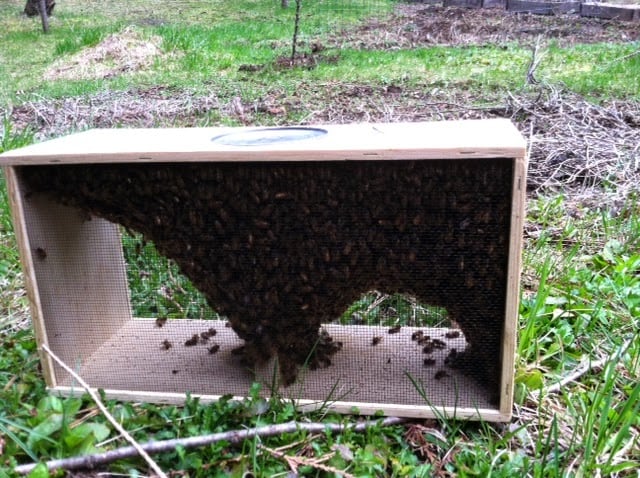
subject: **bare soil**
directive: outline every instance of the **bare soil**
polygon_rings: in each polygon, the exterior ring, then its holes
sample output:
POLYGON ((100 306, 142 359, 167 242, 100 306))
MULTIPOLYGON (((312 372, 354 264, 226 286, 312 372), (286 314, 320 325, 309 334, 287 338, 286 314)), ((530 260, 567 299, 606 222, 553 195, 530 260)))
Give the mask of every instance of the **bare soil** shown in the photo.
POLYGON ((413 46, 436 45, 470 45, 499 44, 512 42, 525 43, 534 43, 540 37, 545 40, 554 40, 562 46, 603 42, 626 42, 635 41, 640 38, 640 23, 586 18, 571 14, 552 16, 508 12, 496 9, 469 9, 450 7, 400 4, 391 19, 375 20, 337 36, 334 41, 340 45, 374 49, 395 48, 408 48, 413 46))

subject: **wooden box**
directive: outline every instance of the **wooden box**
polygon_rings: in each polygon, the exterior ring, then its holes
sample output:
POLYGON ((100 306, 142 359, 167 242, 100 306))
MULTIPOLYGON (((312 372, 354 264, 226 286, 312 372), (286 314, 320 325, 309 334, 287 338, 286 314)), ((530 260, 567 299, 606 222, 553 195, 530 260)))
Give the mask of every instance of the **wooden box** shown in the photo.
POLYGON ((507 421, 511 415, 526 167, 525 141, 507 119, 405 124, 365 124, 278 128, 122 129, 88 131, 7 152, 0 157, 5 172, 43 372, 50 389, 66 395, 78 392, 77 384, 41 348, 46 345, 93 386, 114 398, 179 404, 189 392, 207 402, 225 395, 244 396, 254 381, 261 381, 265 395, 276 393, 305 409, 326 406, 339 412, 420 417, 447 417, 507 421), (134 288, 155 273, 143 257, 149 240, 170 261, 158 286, 134 288), (194 312, 175 298, 190 281, 216 312, 205 312, 206 304, 194 312), (165 306, 142 307, 148 293, 165 306))

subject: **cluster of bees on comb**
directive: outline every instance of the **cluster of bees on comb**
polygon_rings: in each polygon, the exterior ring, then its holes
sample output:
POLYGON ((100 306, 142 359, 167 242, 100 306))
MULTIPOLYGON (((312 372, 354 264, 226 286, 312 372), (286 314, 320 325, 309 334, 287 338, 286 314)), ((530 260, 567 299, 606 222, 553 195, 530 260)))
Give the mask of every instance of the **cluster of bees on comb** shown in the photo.
POLYGON ((29 194, 43 194, 86 215, 103 218, 142 234, 161 254, 173 260, 219 314, 227 317, 234 331, 245 343, 241 353, 246 364, 260 364, 275 356, 279 364, 282 385, 294 383, 300 366, 327 367, 343 345, 320 333, 322 324, 335 320, 367 291, 408 294, 421 303, 445 308, 464 334, 469 346, 451 362, 490 387, 498 387, 505 302, 513 167, 508 159, 476 160, 200 163, 108 164, 21 167, 21 174, 29 194))

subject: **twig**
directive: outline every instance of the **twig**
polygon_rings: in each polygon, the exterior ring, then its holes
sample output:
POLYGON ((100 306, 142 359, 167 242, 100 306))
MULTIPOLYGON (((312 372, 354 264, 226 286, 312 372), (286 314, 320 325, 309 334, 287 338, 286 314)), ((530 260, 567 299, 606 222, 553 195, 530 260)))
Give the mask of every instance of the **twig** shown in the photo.
MULTIPOLYGON (((234 430, 207 435, 177 439, 150 442, 139 445, 143 450, 150 454, 174 451, 177 447, 192 448, 206 446, 221 441, 227 441, 233 445, 255 437, 270 437, 298 431, 305 431, 311 433, 322 433, 328 431, 335 433, 340 433, 348 430, 360 433, 373 426, 391 426, 405 423, 408 419, 397 417, 388 417, 381 420, 369 420, 354 424, 324 423, 311 423, 289 422, 241 430, 234 430)), ((47 461, 46 465, 49 470, 60 469, 70 470, 96 467, 122 459, 133 458, 139 454, 133 446, 128 446, 105 452, 86 456, 47 461)), ((15 472, 22 474, 28 474, 37 464, 29 464, 16 467, 15 472)))
POLYGON ((531 60, 527 70, 526 79, 526 84, 539 84, 539 82, 534 76, 537 69, 542 59, 542 55, 539 54, 540 45, 541 41, 541 36, 537 36, 536 43, 533 48, 531 60))
MULTIPOLYGON (((632 343, 632 339, 630 338, 623 344, 617 353, 612 356, 607 356, 595 361, 591 361, 590 359, 584 360, 576 367, 572 373, 564 377, 560 380, 544 390, 544 394, 550 394, 559 393, 563 387, 577 380, 590 371, 595 370, 601 370, 609 360, 616 359, 622 356, 630 346, 632 343)), ((535 396, 541 394, 540 390, 536 390, 531 393, 535 396)))
MULTIPOLYGON (((161 478, 167 478, 167 476, 152 458, 148 454, 122 426, 117 422, 104 405, 96 392, 73 370, 64 363, 56 354, 52 352, 46 344, 42 344, 42 348, 66 371, 81 385, 94 401, 100 410, 117 431, 131 444, 134 452, 133 456, 140 455, 146 461, 157 476, 161 478)), ((60 467, 52 467, 47 465, 50 470, 60 467)))
POLYGON ((311 459, 299 456, 291 456, 281 451, 269 448, 261 444, 259 448, 278 458, 285 460, 293 472, 297 473, 299 466, 307 466, 338 475, 340 475, 346 478, 355 478, 355 476, 331 466, 325 465, 321 462, 334 457, 335 452, 319 459, 311 459))

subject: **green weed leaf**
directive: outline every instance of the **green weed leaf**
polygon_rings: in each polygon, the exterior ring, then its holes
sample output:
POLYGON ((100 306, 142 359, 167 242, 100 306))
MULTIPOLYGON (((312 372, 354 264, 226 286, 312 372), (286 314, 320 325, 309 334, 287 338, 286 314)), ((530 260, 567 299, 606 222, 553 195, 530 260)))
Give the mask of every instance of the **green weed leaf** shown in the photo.
POLYGON ((70 418, 73 419, 82 406, 82 400, 78 398, 67 398, 63 403, 63 409, 67 422, 70 418))
POLYGON ((50 475, 47 467, 44 463, 40 463, 36 465, 36 467, 28 474, 28 478, 48 478, 50 475))
POLYGON ((49 439, 53 434, 61 429, 63 424, 63 417, 62 413, 51 412, 44 420, 31 430, 27 442, 27 446, 32 449, 35 445, 44 440, 49 439))
POLYGON ((530 390, 537 390, 541 389, 544 384, 544 379, 543 375, 541 371, 537 369, 532 369, 518 374, 516 377, 516 382, 524 385, 530 390))
POLYGON ((65 444, 71 449, 85 448, 89 445, 92 445, 107 438, 110 432, 109 428, 103 424, 91 423, 84 423, 66 433, 64 439, 65 444))
POLYGON ((41 418, 46 419, 49 414, 56 413, 62 414, 64 411, 64 407, 62 401, 58 397, 52 396, 47 396, 40 400, 36 408, 38 413, 38 417, 43 417, 41 418))

